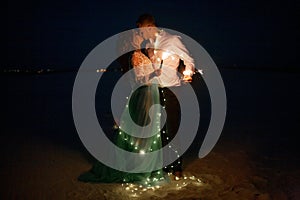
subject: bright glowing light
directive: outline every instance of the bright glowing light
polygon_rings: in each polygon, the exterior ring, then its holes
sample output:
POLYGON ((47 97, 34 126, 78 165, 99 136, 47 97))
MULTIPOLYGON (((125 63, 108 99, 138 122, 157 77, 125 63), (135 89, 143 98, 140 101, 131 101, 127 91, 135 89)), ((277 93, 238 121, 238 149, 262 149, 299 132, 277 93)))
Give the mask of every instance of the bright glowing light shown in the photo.
POLYGON ((96 71, 97 73, 102 72, 106 72, 106 69, 97 69, 96 71))
POLYGON ((185 70, 184 72, 183 70, 183 75, 188 76, 190 76, 194 73, 190 70, 185 70))
MULTIPOLYGON (((122 185, 129 196, 130 197, 139 197, 139 195, 142 195, 146 193, 144 192, 151 194, 154 192, 159 191, 163 191, 165 188, 170 186, 160 185, 156 183, 160 180, 164 180, 164 178, 162 177, 158 179, 159 178, 149 178, 149 177, 144 180, 145 185, 141 184, 126 183, 122 184, 122 185)), ((183 178, 176 176, 174 178, 175 181, 172 185, 172 181, 171 183, 171 187, 176 190, 181 190, 185 187, 190 184, 193 184, 197 186, 202 186, 201 180, 192 175, 193 176, 183 176, 183 178), (192 182, 188 181, 190 180, 194 180, 192 182)), ((168 177, 172 175, 172 173, 168 173, 168 177)), ((161 172, 157 171, 158 175, 159 174, 161 172)), ((142 149, 140 152, 143 151, 142 149)))
POLYGON ((203 70, 199 69, 198 71, 202 76, 203 74, 203 70))
POLYGON ((131 196, 133 197, 137 197, 139 196, 135 193, 131 196))
POLYGON ((145 154, 145 151, 144 150, 140 150, 140 152, 139 153, 143 155, 145 154))
POLYGON ((162 55, 162 60, 166 59, 170 54, 169 52, 163 52, 162 55))

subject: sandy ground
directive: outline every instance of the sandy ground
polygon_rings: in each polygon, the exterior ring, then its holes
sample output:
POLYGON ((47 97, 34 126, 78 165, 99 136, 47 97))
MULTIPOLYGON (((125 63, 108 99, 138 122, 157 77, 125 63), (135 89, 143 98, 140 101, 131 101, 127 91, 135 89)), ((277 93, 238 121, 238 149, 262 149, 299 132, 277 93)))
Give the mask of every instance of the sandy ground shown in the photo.
POLYGON ((24 140, 19 145, 19 151, 12 154, 8 154, 4 159, 6 164, 1 166, 1 177, 3 177, 1 187, 1 199, 202 199, 211 200, 222 199, 252 200, 256 199, 263 200, 274 199, 278 200, 293 199, 295 200, 300 198, 300 170, 293 165, 288 164, 284 164, 285 158, 274 160, 271 158, 258 156, 238 145, 220 141, 211 153, 203 159, 199 159, 191 156, 185 158, 184 172, 185 178, 176 181, 170 176, 171 181, 160 186, 160 188, 148 188, 145 192, 138 186, 134 186, 118 184, 97 184, 85 183, 77 181, 78 175, 91 168, 91 158, 87 152, 69 148, 37 139, 30 139, 24 140))

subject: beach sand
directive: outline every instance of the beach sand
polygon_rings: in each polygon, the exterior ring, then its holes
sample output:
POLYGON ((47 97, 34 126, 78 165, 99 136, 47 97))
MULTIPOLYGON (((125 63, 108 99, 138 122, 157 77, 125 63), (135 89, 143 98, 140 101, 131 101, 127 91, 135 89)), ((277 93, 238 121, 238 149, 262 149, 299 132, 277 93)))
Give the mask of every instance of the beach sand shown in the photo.
POLYGON ((51 143, 38 139, 28 138, 19 143, 19 151, 5 156, 4 161, 5 165, 2 164, 1 177, 4 177, 1 182, 1 199, 201 199, 214 200, 218 199, 239 200, 244 200, 256 199, 263 200, 274 199, 278 200, 293 199, 299 199, 300 191, 300 170, 294 166, 290 159, 288 163, 286 158, 259 157, 243 147, 229 142, 224 142, 220 141, 209 155, 202 159, 194 157, 185 157, 184 162, 184 178, 177 181, 170 176, 170 182, 164 184, 159 188, 150 188, 144 191, 137 186, 133 186, 128 190, 129 185, 115 184, 87 183, 77 181, 77 178, 79 174, 90 169, 92 158, 84 149, 71 149, 64 146, 51 143))

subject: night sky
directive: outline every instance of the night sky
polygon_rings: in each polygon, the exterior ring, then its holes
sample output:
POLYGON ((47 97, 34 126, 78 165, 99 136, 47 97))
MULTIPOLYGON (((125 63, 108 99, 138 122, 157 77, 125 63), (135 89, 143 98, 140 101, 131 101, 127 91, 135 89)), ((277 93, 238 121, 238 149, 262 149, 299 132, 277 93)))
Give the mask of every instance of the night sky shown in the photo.
POLYGON ((256 0, 204 1, 193 0, 141 1, 53 1, 48 0, 38 1, 24 1, 18 0, 6 2, 5 23, 6 27, 4 31, 6 37, 4 45, 6 54, 5 58, 1 60, 1 68, 49 68, 60 69, 67 68, 78 69, 83 60, 92 49, 107 38, 124 30, 135 28, 135 21, 140 14, 147 12, 154 15, 159 26, 177 30, 193 38, 207 50, 218 66, 257 67, 263 67, 298 68, 297 55, 300 45, 298 40, 300 31, 299 21, 297 21, 297 14, 300 10, 300 2, 291 0, 261 1, 256 0))

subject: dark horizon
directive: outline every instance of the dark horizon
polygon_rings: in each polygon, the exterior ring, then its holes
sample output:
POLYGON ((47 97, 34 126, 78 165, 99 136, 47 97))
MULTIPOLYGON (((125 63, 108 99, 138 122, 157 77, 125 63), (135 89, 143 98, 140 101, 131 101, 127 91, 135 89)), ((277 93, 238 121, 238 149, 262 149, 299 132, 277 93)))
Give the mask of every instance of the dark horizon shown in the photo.
POLYGON ((31 68, 51 68, 57 70, 67 68, 78 69, 84 59, 93 48, 110 36, 135 27, 135 21, 140 14, 147 12, 154 15, 159 26, 179 31, 194 39, 204 47, 214 60, 218 66, 254 67, 259 68, 298 68, 298 63, 296 55, 300 45, 298 40, 300 28, 297 19, 297 11, 300 7, 300 3, 292 0, 286 1, 277 0, 271 3, 256 1, 239 1, 235 0, 230 2, 217 2, 181 1, 145 2, 137 1, 125 2, 111 1, 104 5, 98 1, 80 2, 65 1, 61 2, 45 1, 27 1, 7 2, 6 13, 6 38, 4 47, 6 55, 0 64, 2 68, 15 68, 19 66, 31 68))

